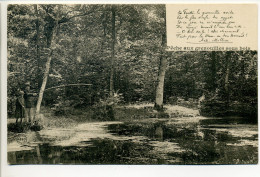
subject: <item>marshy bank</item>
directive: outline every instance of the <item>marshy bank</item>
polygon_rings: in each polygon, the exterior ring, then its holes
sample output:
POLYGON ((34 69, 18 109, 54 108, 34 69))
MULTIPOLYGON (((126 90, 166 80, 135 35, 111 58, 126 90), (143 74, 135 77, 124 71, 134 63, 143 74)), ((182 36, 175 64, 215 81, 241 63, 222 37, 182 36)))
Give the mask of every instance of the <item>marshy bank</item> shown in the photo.
POLYGON ((45 109, 44 116, 45 127, 40 131, 29 131, 21 133, 17 133, 9 132, 8 139, 8 160, 10 164, 254 164, 258 163, 258 138, 257 125, 241 117, 229 117, 209 118, 200 116, 198 110, 187 108, 180 106, 165 106, 164 114, 153 110, 151 104, 143 104, 141 105, 128 105, 115 107, 114 112, 114 120, 106 121, 102 121, 93 119, 93 112, 88 110, 85 114, 83 110, 73 112, 65 116, 54 116, 50 110, 45 109))
MULTIPOLYGON (((78 109, 72 108, 66 108, 62 110, 52 109, 47 107, 43 107, 41 113, 38 118, 37 121, 41 129, 45 127, 52 128, 57 128, 74 127, 79 124, 87 122, 108 121, 132 121, 144 119, 157 118, 168 118, 195 117, 200 115, 198 109, 194 108, 194 109, 176 105, 164 105, 164 111, 155 111, 152 103, 147 103, 145 104, 130 104, 126 105, 106 106, 91 106, 78 109)), ((23 120, 23 123, 15 123, 15 118, 8 118, 8 128, 9 132, 15 132, 19 133, 28 131, 31 128, 29 123, 28 123, 23 120)))

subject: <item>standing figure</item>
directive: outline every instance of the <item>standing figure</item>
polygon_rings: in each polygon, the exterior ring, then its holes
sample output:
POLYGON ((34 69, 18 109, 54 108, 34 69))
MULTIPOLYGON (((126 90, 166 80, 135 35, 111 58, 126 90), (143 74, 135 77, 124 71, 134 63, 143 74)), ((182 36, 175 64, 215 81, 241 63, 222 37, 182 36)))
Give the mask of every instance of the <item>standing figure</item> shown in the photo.
POLYGON ((27 81, 25 90, 24 95, 25 102, 26 116, 27 122, 29 122, 33 123, 34 114, 35 110, 35 96, 37 96, 37 94, 35 93, 31 93, 30 86, 30 82, 28 82, 27 81))
POLYGON ((26 112, 25 107, 24 92, 19 89, 18 88, 17 93, 16 106, 15 113, 16 123, 18 123, 20 117, 20 120, 21 118, 20 123, 22 123, 22 120, 25 116, 25 110, 26 112))

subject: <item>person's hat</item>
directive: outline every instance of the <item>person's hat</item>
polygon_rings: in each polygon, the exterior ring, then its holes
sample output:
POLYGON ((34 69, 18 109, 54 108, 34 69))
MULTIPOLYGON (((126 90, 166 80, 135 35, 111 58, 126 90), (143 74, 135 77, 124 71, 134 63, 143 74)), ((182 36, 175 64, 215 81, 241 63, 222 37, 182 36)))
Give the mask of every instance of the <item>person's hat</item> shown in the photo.
POLYGON ((30 82, 26 82, 25 84, 26 86, 30 86, 30 82))

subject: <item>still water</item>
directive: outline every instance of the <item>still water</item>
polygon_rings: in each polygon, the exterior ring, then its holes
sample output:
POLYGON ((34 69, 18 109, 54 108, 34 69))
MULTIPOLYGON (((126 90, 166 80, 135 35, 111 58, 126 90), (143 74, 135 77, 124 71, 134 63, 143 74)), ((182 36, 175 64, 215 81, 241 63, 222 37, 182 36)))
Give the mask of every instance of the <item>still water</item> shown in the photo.
POLYGON ((258 130, 257 125, 244 118, 233 117, 223 118, 187 117, 162 119, 147 119, 128 122, 98 122, 84 123, 75 127, 46 129, 36 132, 31 131, 26 133, 10 133, 8 136, 8 160, 9 164, 254 164, 258 163, 258 130))

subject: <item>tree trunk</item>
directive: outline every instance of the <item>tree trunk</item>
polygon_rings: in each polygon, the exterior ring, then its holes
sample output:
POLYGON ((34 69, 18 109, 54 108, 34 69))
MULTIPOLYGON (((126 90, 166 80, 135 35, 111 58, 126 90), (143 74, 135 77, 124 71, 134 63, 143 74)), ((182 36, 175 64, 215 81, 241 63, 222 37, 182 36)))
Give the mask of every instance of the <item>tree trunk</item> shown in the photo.
POLYGON ((213 51, 211 53, 211 76, 210 80, 211 78, 210 82, 211 86, 210 84, 210 89, 214 94, 217 86, 216 81, 216 57, 217 59, 216 53, 217 52, 213 51))
POLYGON ((111 19, 112 25, 112 45, 111 49, 112 47, 111 63, 110 79, 110 90, 109 95, 112 97, 114 93, 114 68, 115 52, 115 44, 116 40, 115 33, 115 7, 116 6, 112 5, 112 10, 111 8, 112 14, 112 21, 111 19))
POLYGON ((45 70, 43 80, 39 94, 39 95, 36 108, 36 112, 35 116, 37 117, 39 115, 41 104, 43 97, 43 96, 47 82, 48 77, 49 73, 50 67, 52 56, 52 49, 49 50, 51 50, 48 56, 48 57, 45 67, 46 67, 45 70))
POLYGON ((103 20, 102 19, 103 33, 103 39, 101 44, 101 48, 102 56, 104 54, 104 50, 106 41, 106 35, 107 31, 106 33, 107 29, 106 31, 107 27, 107 23, 106 25, 107 21, 107 17, 105 16, 107 16, 106 12, 103 12, 102 16, 103 20))
POLYGON ((158 79, 156 91, 156 96, 154 108, 160 111, 163 110, 163 100, 164 86, 165 74, 167 67, 167 59, 165 55, 166 37, 166 14, 164 14, 164 27, 165 29, 162 35, 161 52, 159 68, 158 79))
POLYGON ((39 44, 39 40, 40 36, 38 35, 40 35, 39 30, 39 19, 38 6, 36 3, 34 6, 36 17, 37 15, 37 19, 35 23, 36 27, 36 52, 37 68, 37 86, 39 90, 40 88, 40 84, 41 83, 40 76, 40 57, 39 44))
POLYGON ((163 100, 164 84, 165 74, 167 66, 167 59, 165 57, 161 57, 160 60, 160 65, 158 79, 158 83, 156 91, 156 93, 155 108, 158 110, 162 110, 163 108, 163 100))
MULTIPOLYGON (((245 83, 246 80, 245 75, 245 58, 243 58, 241 62, 241 66, 242 64, 241 69, 241 84, 244 85, 245 85, 246 81, 245 83)), ((240 98, 244 98, 243 97, 245 94, 245 90, 247 90, 243 87, 241 87, 240 92, 240 98)), ((237 59, 238 61, 238 56, 237 59)))
POLYGON ((47 82, 50 69, 51 62, 52 58, 53 48, 53 42, 56 34, 57 24, 56 24, 52 30, 51 36, 48 43, 49 44, 48 46, 49 52, 46 64, 45 65, 45 70, 42 83, 39 93, 39 94, 36 107, 35 117, 37 118, 40 112, 41 104, 43 97, 43 96, 47 82))
POLYGON ((229 64, 230 66, 230 56, 231 56, 229 51, 227 52, 226 53, 226 66, 225 81, 224 86, 226 97, 227 104, 229 104, 229 80, 230 68, 229 64))

